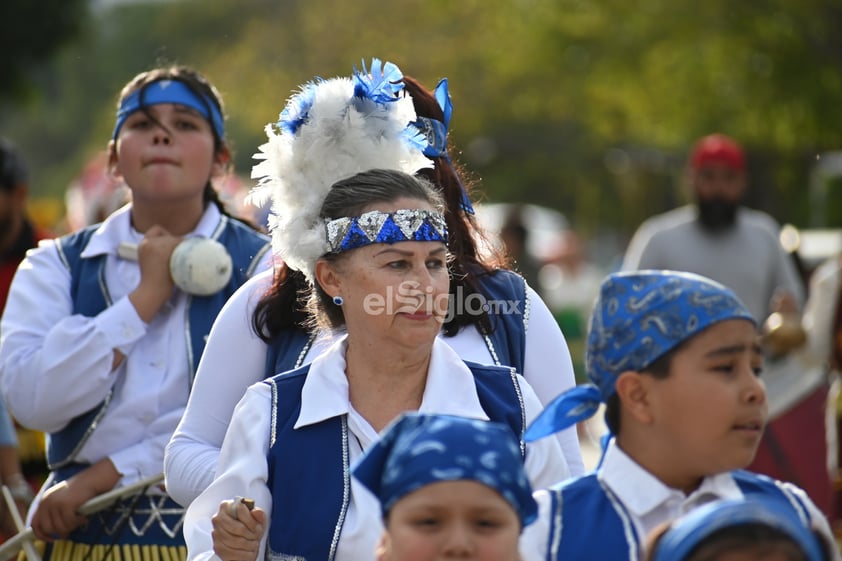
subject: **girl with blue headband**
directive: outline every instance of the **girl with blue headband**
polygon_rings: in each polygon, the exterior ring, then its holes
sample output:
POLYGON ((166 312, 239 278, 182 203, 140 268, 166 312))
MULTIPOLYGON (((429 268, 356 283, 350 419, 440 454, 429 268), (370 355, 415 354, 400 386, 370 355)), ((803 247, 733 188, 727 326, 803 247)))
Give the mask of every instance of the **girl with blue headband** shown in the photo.
POLYGON ((522 529, 534 520, 537 509, 523 464, 518 443, 508 428, 500 424, 454 416, 412 413, 401 416, 385 430, 380 440, 365 453, 352 469, 353 476, 378 498, 384 523, 384 532, 378 545, 376 559, 380 561, 422 561, 446 558, 468 558, 480 561, 514 561, 518 559, 518 539, 522 529))
POLYGON ((611 274, 603 282, 591 316, 586 349, 587 372, 592 384, 577 387, 556 399, 526 431, 527 441, 540 439, 593 415, 603 403, 609 432, 607 447, 596 472, 535 492, 541 514, 524 535, 522 552, 527 560, 599 559, 603 561, 640 560, 644 538, 656 527, 717 498, 763 497, 779 502, 784 509, 831 535, 827 520, 801 489, 742 470, 751 462, 761 438, 767 412, 759 335, 752 314, 728 287, 696 274, 667 271, 635 271, 611 274))
MULTIPOLYGON (((1 328, 0 359, 3 392, 16 418, 24 425, 49 433, 47 459, 51 472, 28 515, 36 538, 48 542, 46 557, 58 561, 87 555, 93 561, 119 552, 135 560, 168 556, 178 560, 186 555, 181 527, 184 510, 157 485, 116 502, 112 508, 87 516, 78 513, 81 505, 96 496, 159 478, 163 469, 163 450, 183 412, 210 325, 229 296, 256 271, 270 266, 269 237, 225 212, 211 183, 227 171, 230 155, 225 135, 222 103, 215 89, 203 76, 186 66, 158 68, 135 76, 121 92, 114 131, 108 147, 110 172, 128 186, 133 200, 98 224, 42 244, 26 256, 13 282, 1 328), (177 285, 179 247, 194 247, 198 240, 222 250, 222 265, 230 275, 212 291, 199 290, 206 278, 177 285)), ((202 268, 198 260, 191 267, 202 268)))

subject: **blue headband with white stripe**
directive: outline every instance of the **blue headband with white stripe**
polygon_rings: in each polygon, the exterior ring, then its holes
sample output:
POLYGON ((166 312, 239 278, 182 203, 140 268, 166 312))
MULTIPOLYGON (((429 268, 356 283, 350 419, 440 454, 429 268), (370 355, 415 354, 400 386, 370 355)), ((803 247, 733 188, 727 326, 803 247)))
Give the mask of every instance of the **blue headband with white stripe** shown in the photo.
POLYGON ((143 108, 158 104, 167 103, 178 104, 193 109, 203 116, 211 125, 219 140, 224 139, 224 123, 222 115, 216 103, 204 96, 199 96, 186 84, 179 80, 163 79, 148 84, 128 95, 122 102, 117 113, 117 121, 111 138, 116 140, 120 130, 127 118, 133 113, 143 108))

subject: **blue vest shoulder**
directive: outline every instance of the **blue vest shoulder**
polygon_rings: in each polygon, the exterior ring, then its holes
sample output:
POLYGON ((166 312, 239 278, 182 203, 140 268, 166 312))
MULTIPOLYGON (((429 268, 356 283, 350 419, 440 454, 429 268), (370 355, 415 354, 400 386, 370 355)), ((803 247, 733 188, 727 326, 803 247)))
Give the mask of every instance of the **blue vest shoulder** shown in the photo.
POLYGON ((745 496, 757 495, 776 500, 780 500, 791 507, 800 519, 809 525, 811 520, 810 510, 803 501, 803 499, 795 493, 782 482, 773 479, 768 476, 743 470, 732 471, 732 476, 745 496))
POLYGON ((547 557, 547 561, 563 561, 569 559, 596 559, 607 561, 626 561, 639 559, 640 541, 631 518, 625 508, 609 489, 600 482, 594 472, 547 489, 551 498, 551 513, 547 557))
MULTIPOLYGON (((550 561, 562 561, 568 559, 598 559, 606 561, 640 559, 640 537, 636 533, 632 519, 625 508, 609 489, 600 483, 595 472, 563 483, 548 489, 551 498, 549 548, 546 559, 550 561)), ((741 470, 737 470, 731 474, 745 496, 757 495, 780 500, 794 509, 798 516, 808 524, 810 519, 809 512, 799 497, 787 489, 780 483, 765 476, 741 470)))
POLYGON ((314 337, 302 329, 295 327, 289 327, 278 334, 267 346, 267 352, 265 364, 265 377, 268 378, 274 375, 289 371, 299 367, 303 361, 313 341, 314 337))
POLYGON ((486 335, 491 343, 491 350, 497 364, 511 366, 519 373, 523 373, 526 337, 526 329, 528 322, 529 305, 524 278, 508 270, 498 270, 477 277, 488 306, 488 313, 492 331, 486 335))

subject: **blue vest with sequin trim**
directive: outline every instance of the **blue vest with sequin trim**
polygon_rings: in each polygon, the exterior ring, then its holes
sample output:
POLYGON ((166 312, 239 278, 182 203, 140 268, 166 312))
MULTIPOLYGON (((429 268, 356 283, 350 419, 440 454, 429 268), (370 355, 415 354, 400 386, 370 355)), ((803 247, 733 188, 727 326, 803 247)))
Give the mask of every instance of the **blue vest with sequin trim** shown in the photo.
MULTIPOLYGON (((232 257, 233 269, 229 284, 217 293, 209 296, 189 296, 187 306, 189 328, 187 349, 191 385, 212 323, 223 305, 236 289, 255 273, 255 269, 270 248, 269 238, 238 221, 223 215, 217 228, 212 237, 224 245, 232 257)), ((100 225, 93 225, 58 239, 56 246, 71 275, 70 293, 73 303, 73 313, 91 317, 95 316, 112 304, 105 282, 106 255, 99 255, 88 258, 81 258, 81 254, 100 225)), ((109 404, 111 392, 100 405, 70 421, 67 426, 59 431, 47 435, 46 449, 48 465, 54 471, 72 463, 79 450, 93 431, 109 404)))
MULTIPOLYGON (((573 559, 597 559, 601 561, 638 561, 642 559, 641 536, 637 535, 632 519, 625 507, 614 494, 591 473, 566 483, 548 489, 551 499, 548 547, 545 557, 546 561, 565 561, 573 559)), ((740 470, 730 473, 745 496, 761 496, 778 500, 790 506, 806 524, 810 521, 809 511, 799 498, 780 483, 765 476, 740 470)))
MULTIPOLYGON (((267 548, 267 558, 315 561, 333 560, 350 498, 348 431, 345 415, 297 429, 293 428, 301 409, 301 392, 309 369, 309 365, 264 381, 272 387, 273 426, 268 457, 268 485, 272 493, 273 504, 267 548)), ((523 433, 525 422, 524 408, 517 379, 512 369, 466 363, 473 374, 481 406, 491 420, 507 424, 519 440, 524 454, 523 433)))
MULTIPOLYGON (((492 327, 491 333, 482 334, 495 365, 512 367, 519 373, 523 373, 529 306, 524 278, 514 273, 503 269, 490 274, 485 274, 478 277, 486 301, 489 305, 489 317, 492 327)), ((270 343, 267 349, 265 378, 300 367, 314 338, 302 330, 295 328, 287 328, 270 343)))

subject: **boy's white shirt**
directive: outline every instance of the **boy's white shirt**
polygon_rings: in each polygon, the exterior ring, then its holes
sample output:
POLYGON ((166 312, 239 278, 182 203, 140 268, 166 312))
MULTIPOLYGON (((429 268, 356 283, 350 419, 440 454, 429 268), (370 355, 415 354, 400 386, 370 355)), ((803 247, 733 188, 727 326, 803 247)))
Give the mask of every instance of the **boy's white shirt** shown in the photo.
MULTIPOLYGON (((633 523, 640 543, 645 543, 646 536, 661 523, 674 520, 700 506, 719 499, 740 498, 744 495, 729 472, 706 477, 698 489, 689 495, 667 486, 637 463, 618 446, 615 439, 611 439, 601 465, 597 471, 597 479, 614 493, 625 508, 633 523)), ((520 542, 520 549, 523 561, 546 560, 551 516, 551 503, 549 491, 542 489, 533 493, 539 507, 538 519, 524 529, 520 542)), ((803 490, 789 483, 783 483, 787 490, 797 495, 806 506, 816 527, 830 544, 835 544, 833 534, 825 517, 803 490)), ((833 546, 833 560, 842 561, 838 548, 833 546)))

